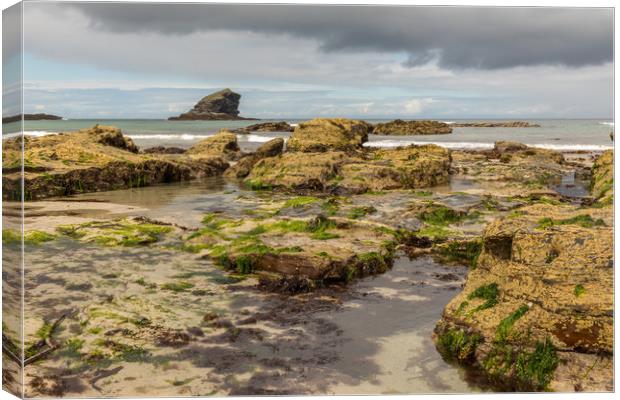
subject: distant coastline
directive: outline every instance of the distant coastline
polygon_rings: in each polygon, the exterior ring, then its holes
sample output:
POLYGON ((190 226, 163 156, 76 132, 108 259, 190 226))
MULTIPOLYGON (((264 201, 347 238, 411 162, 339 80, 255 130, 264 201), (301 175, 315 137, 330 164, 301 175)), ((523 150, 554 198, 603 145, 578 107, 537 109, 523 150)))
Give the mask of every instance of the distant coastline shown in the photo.
MULTIPOLYGON (((42 120, 61 120, 64 118, 56 115, 41 113, 35 114, 23 114, 23 119, 31 121, 42 120)), ((10 123, 20 121, 22 118, 22 114, 11 116, 2 118, 2 123, 10 123)))

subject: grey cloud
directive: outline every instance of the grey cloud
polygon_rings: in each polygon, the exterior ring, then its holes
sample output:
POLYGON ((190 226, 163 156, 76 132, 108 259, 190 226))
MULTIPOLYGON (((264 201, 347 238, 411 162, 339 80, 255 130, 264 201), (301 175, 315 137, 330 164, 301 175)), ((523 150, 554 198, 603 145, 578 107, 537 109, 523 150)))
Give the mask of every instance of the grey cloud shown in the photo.
POLYGON ((456 7, 356 6, 178 4, 112 3, 64 3, 64 7, 76 9, 88 18, 93 29, 119 33, 152 32, 167 35, 185 35, 198 32, 218 30, 279 34, 318 41, 324 52, 402 52, 408 55, 407 65, 421 65, 438 57, 439 66, 450 68, 468 68, 495 69, 546 64, 559 64, 575 67, 605 63, 613 60, 613 11, 609 8, 508 8, 456 7))

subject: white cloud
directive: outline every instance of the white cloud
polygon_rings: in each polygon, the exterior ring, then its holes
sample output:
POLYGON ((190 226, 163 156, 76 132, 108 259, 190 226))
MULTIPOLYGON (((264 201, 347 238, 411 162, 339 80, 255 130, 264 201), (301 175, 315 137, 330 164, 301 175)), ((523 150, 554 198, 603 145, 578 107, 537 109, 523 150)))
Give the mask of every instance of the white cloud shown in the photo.
POLYGON ((323 52, 320 41, 283 34, 230 31, 195 32, 184 35, 166 35, 153 32, 121 33, 93 29, 88 20, 75 10, 46 6, 45 11, 26 3, 25 52, 66 65, 67 78, 53 80, 44 75, 25 76, 27 91, 25 102, 31 107, 44 104, 51 113, 62 107, 65 113, 82 113, 101 107, 104 99, 93 95, 97 89, 123 90, 125 101, 105 105, 109 115, 152 116, 162 117, 183 111, 197 101, 181 90, 169 90, 157 100, 143 90, 150 88, 188 89, 230 87, 244 95, 241 106, 242 115, 262 117, 275 116, 364 116, 370 118, 387 116, 454 117, 501 117, 507 115, 523 117, 610 117, 613 113, 613 63, 576 68, 561 66, 534 66, 485 71, 474 69, 452 70, 439 67, 437 59, 430 59, 427 64, 410 67, 404 65, 407 55, 402 52, 339 51, 323 52), (72 65, 85 65, 101 73, 101 77, 80 79, 71 76, 72 65), (113 70, 131 74, 136 79, 110 80, 106 73, 113 70), (69 89, 91 90, 90 95, 83 91, 72 91, 71 103, 63 95, 69 89))

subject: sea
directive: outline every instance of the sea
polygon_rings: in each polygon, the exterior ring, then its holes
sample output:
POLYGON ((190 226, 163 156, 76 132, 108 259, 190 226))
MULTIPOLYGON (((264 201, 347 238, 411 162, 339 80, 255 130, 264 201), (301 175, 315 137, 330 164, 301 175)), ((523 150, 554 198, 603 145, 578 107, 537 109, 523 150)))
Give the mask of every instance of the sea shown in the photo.
MULTIPOLYGON (((425 144, 432 143, 452 149, 485 149, 492 148, 495 141, 504 140, 521 142, 531 146, 564 151, 601 151, 614 148, 610 133, 614 131, 614 122, 610 120, 592 119, 564 119, 560 120, 545 119, 524 121, 541 125, 540 127, 524 128, 463 128, 455 127, 452 134, 440 135, 406 136, 387 136, 371 135, 365 146, 389 148, 411 144, 425 144)), ((97 124, 117 126, 141 148, 157 146, 170 146, 186 148, 203 139, 213 135, 223 128, 236 129, 260 122, 277 121, 281 120, 241 121, 175 121, 148 119, 70 119, 58 120, 25 121, 24 131, 26 135, 37 136, 73 131, 91 127, 97 124)), ((254 133, 237 135, 241 149, 253 150, 261 144, 276 137, 287 138, 291 133, 285 132, 254 133)), ((3 138, 16 135, 20 131, 19 122, 3 124, 3 138)), ((442 121, 449 124, 467 122, 491 122, 495 120, 456 120, 442 121)), ((305 121, 301 119, 284 120, 293 125, 305 121)), ((374 119, 366 122, 377 123, 390 121, 374 119)))

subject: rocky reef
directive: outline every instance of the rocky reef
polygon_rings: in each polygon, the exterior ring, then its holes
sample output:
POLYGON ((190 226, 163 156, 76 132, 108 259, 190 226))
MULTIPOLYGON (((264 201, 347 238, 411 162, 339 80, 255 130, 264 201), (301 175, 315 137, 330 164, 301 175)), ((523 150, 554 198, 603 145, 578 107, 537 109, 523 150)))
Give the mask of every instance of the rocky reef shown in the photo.
POLYGON ((505 122, 481 122, 459 123, 455 123, 450 126, 455 127, 467 127, 490 128, 504 127, 513 128, 519 128, 538 127, 541 125, 537 124, 524 121, 509 121, 505 122))
POLYGON ((371 190, 379 190, 428 187, 447 182, 450 163, 450 152, 436 145, 412 146, 394 149, 379 150, 365 149, 363 145, 372 126, 362 121, 339 119, 316 119, 301 124, 297 127, 288 142, 285 153, 276 157, 263 158, 255 164, 245 181, 252 188, 275 188, 336 193, 361 193, 371 190))
MULTIPOLYGON (((124 137, 119 128, 97 125, 92 128, 70 133, 62 133, 40 137, 25 137, 23 162, 24 176, 24 200, 33 200, 55 196, 63 196, 78 193, 128 188, 166 182, 172 182, 222 174, 229 165, 225 159, 230 157, 229 147, 217 143, 222 152, 218 153, 209 146, 199 143, 191 154, 142 154, 130 138, 124 137), (209 148, 212 150, 202 152, 197 149, 209 148)), ((5 199, 19 200, 21 196, 20 188, 22 163, 21 154, 21 138, 3 140, 3 195, 5 199)))
MULTIPOLYGON (((135 276, 133 288, 174 295, 186 292, 206 295, 202 288, 194 287, 207 265, 217 264, 233 280, 253 282, 256 288, 290 294, 344 286, 356 278, 388 271, 396 258, 424 256, 443 263, 467 265, 470 269, 463 291, 450 301, 435 328, 434 341, 445 360, 466 366, 496 389, 525 391, 604 391, 613 390, 613 151, 604 152, 590 165, 551 150, 533 148, 517 142, 496 142, 493 149, 480 151, 452 151, 433 145, 378 149, 363 147, 374 128, 365 122, 345 119, 316 119, 297 125, 286 146, 282 138, 271 139, 249 155, 242 152, 234 132, 224 130, 195 144, 187 150, 160 148, 142 151, 116 127, 97 126, 68 134, 26 137, 23 163, 26 200, 94 191, 126 188, 219 175, 238 180, 254 191, 240 189, 233 197, 220 192, 217 202, 200 209, 194 225, 183 226, 177 220, 157 221, 142 217, 123 217, 69 222, 64 225, 41 224, 25 232, 24 241, 30 246, 73 240, 101 250, 146 250, 165 259, 190 259, 198 265, 195 271, 156 285, 135 276), (590 181, 590 196, 570 197, 554 189, 567 175, 590 181), (228 209, 222 202, 235 203, 228 209)), ((130 322, 145 337, 131 337, 131 344, 149 340, 175 347, 185 347, 193 336, 159 322, 149 325, 138 315, 142 305, 131 303, 137 312, 130 322)), ((3 140, 4 198, 20 200, 21 138, 3 140)), ((100 345, 98 357, 117 357, 116 336, 100 345)), ((100 313, 100 303, 88 312, 112 331, 116 325, 100 313)), ((19 232, 6 229, 2 234, 5 245, 22 243, 19 232)), ((220 327, 228 334, 234 335, 234 327, 220 327)), ((454 280, 454 274, 443 274, 439 279, 454 280)), ((217 319, 205 316, 205 327, 217 319)))
POLYGON ((387 123, 380 123, 375 125, 372 133, 378 135, 423 135, 448 134, 452 132, 451 125, 442 122, 429 120, 406 121, 398 119, 387 123))
POLYGON ((178 116, 167 119, 173 121, 188 120, 244 120, 252 118, 239 117, 239 106, 241 95, 232 91, 228 88, 208 95, 204 97, 198 102, 194 106, 191 110, 178 116))

